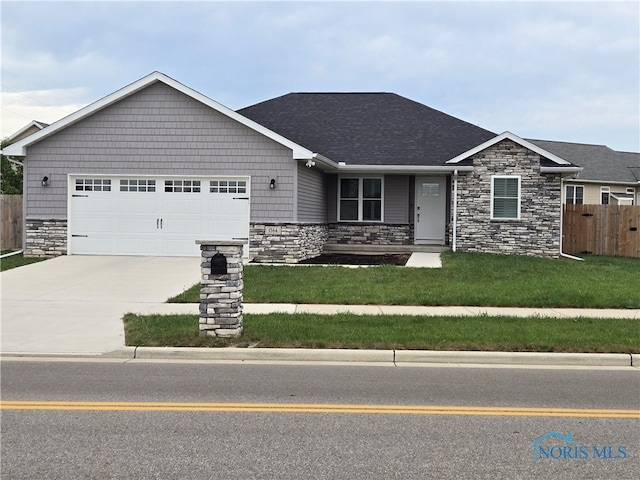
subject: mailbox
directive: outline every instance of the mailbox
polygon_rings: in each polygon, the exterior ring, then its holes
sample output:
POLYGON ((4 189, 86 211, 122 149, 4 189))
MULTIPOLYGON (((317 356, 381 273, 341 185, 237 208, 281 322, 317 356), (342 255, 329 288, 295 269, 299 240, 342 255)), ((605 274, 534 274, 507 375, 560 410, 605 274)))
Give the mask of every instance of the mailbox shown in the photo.
POLYGON ((211 274, 227 274, 227 261, 224 255, 220 253, 216 253, 211 259, 211 274))

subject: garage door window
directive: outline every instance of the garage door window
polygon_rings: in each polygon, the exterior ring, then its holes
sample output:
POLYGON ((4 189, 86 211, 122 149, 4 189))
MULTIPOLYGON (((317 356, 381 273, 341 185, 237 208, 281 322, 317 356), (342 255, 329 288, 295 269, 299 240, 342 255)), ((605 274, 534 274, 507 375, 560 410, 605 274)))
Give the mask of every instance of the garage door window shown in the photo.
POLYGON ((201 193, 201 181, 191 180, 165 180, 164 184, 165 186, 165 192, 172 193, 201 193))
POLYGON ((75 191, 111 191, 111 179, 75 179, 75 191))
POLYGON ((220 180, 216 180, 214 181, 210 181, 210 193, 247 193, 247 181, 220 180))
POLYGON ((131 179, 125 180, 120 180, 120 192, 156 192, 156 180, 131 179))

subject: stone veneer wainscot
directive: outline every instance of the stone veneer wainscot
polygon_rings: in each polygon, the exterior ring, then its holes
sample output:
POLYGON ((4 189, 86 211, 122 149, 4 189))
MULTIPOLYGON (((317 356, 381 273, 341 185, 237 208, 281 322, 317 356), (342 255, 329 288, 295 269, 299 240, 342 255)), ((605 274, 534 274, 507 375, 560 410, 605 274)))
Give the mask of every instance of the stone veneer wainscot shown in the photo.
POLYGON ((559 258, 561 223, 561 178, 559 173, 545 174, 540 172, 541 156, 509 140, 503 141, 477 154, 472 157, 474 171, 459 175, 458 182, 457 228, 457 250, 461 251, 548 257, 559 258), (517 220, 491 220, 491 175, 517 175, 521 177, 521 218, 517 220))
POLYGON ((328 230, 326 225, 320 224, 295 224, 273 223, 250 224, 250 255, 255 263, 288 263, 293 264, 320 255, 328 237, 328 230))
POLYGON ((404 224, 362 223, 335 223, 329 224, 329 239, 328 243, 338 244, 367 245, 408 245, 413 244, 413 230, 412 225, 404 224))
POLYGON ((24 257, 53 257, 67 254, 67 220, 55 219, 27 219, 25 223, 26 238, 24 252, 24 257))

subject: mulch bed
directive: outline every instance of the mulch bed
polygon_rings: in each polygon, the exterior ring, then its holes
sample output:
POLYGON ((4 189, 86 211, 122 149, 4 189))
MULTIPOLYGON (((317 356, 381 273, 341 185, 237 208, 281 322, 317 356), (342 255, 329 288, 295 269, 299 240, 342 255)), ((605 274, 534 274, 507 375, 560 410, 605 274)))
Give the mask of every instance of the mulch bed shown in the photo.
POLYGON ((391 254, 369 255, 345 254, 324 254, 319 256, 299 262, 301 264, 348 265, 389 265, 404 266, 410 257, 410 254, 391 254))

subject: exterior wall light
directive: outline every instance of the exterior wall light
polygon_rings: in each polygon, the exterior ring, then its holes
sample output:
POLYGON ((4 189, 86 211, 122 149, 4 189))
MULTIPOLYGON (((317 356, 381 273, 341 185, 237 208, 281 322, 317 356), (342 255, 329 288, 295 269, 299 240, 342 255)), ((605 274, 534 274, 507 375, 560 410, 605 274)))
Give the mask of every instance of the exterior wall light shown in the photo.
POLYGON ((271 179, 270 181, 269 188, 273 190, 274 189, 276 188, 276 181, 275 179, 271 179))
POLYGON ((43 187, 46 187, 50 185, 50 181, 48 176, 44 176, 41 183, 43 187))

